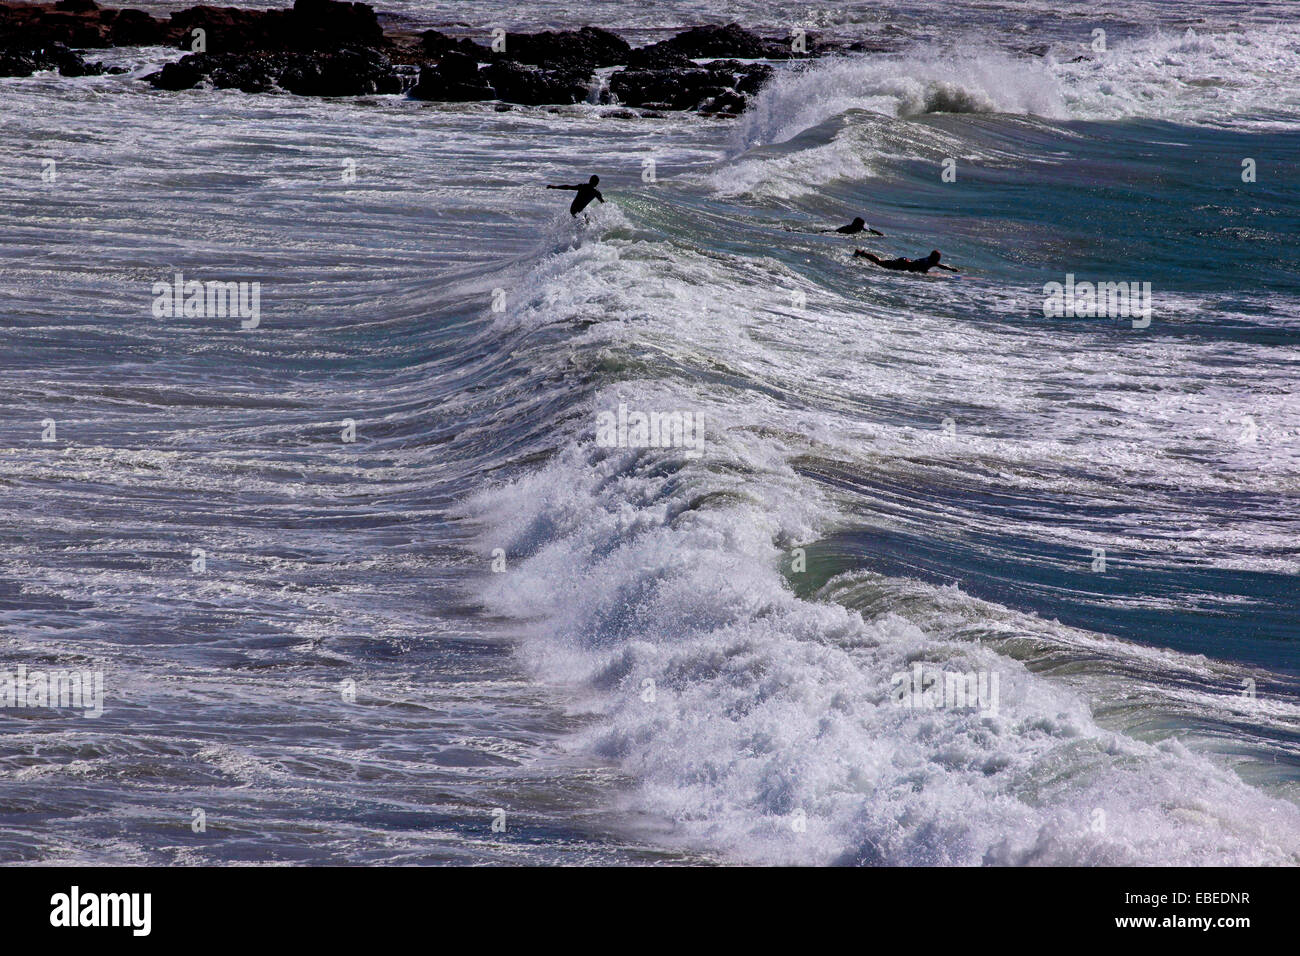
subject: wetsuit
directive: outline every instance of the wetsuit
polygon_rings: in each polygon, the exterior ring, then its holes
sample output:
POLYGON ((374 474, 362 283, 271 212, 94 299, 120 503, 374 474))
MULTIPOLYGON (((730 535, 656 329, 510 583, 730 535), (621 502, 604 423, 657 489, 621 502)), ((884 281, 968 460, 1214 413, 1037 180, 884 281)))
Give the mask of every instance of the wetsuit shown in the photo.
POLYGON ((567 190, 578 192, 569 209, 572 216, 576 216, 580 212, 594 199, 599 201, 603 204, 604 200, 601 194, 596 188, 598 177, 593 176, 589 183, 577 185, 551 185, 546 187, 550 189, 567 190))
POLYGON ((855 235, 864 232, 868 232, 877 236, 883 236, 884 234, 873 228, 869 227, 861 217, 856 217, 851 223, 831 230, 822 230, 822 232, 831 232, 848 235, 855 235))
POLYGON ((918 259, 897 258, 889 260, 883 260, 873 253, 859 249, 854 252, 855 256, 866 258, 884 268, 897 271, 904 271, 918 273, 925 273, 932 268, 950 268, 944 266, 940 266, 938 258, 933 255, 918 259))

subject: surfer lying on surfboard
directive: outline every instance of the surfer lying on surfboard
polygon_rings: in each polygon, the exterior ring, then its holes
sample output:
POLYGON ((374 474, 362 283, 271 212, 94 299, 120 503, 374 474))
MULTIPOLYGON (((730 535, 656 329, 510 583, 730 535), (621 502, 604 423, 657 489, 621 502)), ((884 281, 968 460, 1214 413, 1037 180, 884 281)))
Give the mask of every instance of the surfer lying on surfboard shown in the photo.
POLYGON ((865 232, 882 237, 886 234, 866 225, 865 220, 861 217, 855 217, 852 222, 846 225, 834 228, 807 230, 799 229, 788 225, 784 227, 787 231, 798 232, 810 232, 820 234, 833 233, 847 235, 854 235, 865 232))
POLYGON ((957 269, 940 263, 941 253, 937 250, 933 250, 926 258, 916 259, 898 258, 885 260, 873 253, 860 249, 855 249, 854 256, 865 258, 886 269, 918 273, 926 273, 932 268, 937 268, 952 272, 960 272, 957 269))
POLYGON ((571 216, 575 217, 594 199, 604 204, 603 196, 596 188, 599 182, 599 177, 593 174, 587 184, 571 185, 548 185, 546 189, 568 190, 578 192, 569 209, 571 216))
POLYGON ((824 233, 831 232, 842 234, 851 235, 857 234, 865 231, 877 236, 884 236, 884 234, 873 228, 867 227, 865 221, 862 217, 855 217, 851 223, 834 229, 819 230, 824 233))

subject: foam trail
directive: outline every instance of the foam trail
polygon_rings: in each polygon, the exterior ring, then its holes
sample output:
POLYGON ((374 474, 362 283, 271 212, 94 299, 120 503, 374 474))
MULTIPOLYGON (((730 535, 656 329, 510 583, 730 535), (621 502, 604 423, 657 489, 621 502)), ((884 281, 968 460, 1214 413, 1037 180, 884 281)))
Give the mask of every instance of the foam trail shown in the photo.
POLYGON ((895 614, 868 621, 844 607, 795 599, 778 570, 790 553, 777 542, 798 540, 818 518, 809 493, 781 466, 777 447, 748 440, 743 447, 713 435, 712 461, 748 476, 742 481, 672 459, 672 453, 613 453, 574 445, 551 466, 479 501, 488 539, 524 557, 488 594, 492 610, 532 621, 525 654, 539 674, 574 688, 603 721, 577 743, 619 764, 640 779, 642 808, 677 821, 683 841, 719 848, 738 859, 781 863, 956 864, 1275 864, 1300 862, 1300 810, 1262 794, 1173 741, 1151 746, 1099 728, 1085 700, 982 646, 937 639, 895 614), (950 672, 998 674, 1000 712, 908 711, 891 698, 892 680, 919 660, 950 672))

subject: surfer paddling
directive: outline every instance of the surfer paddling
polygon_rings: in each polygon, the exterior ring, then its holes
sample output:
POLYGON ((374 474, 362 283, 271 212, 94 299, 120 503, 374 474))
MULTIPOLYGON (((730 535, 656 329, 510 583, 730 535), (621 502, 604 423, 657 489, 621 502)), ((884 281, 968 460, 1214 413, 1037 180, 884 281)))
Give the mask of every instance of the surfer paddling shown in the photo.
POLYGON ((600 178, 596 175, 592 175, 587 184, 571 185, 548 185, 546 189, 566 190, 573 191, 577 193, 569 209, 571 216, 576 217, 594 199, 604 204, 603 197, 596 187, 600 178))
POLYGON ((864 258, 886 269, 918 273, 926 273, 932 268, 937 268, 956 273, 958 269, 940 263, 941 253, 937 250, 933 250, 927 257, 916 259, 898 258, 886 260, 881 258, 875 254, 861 249, 855 249, 854 256, 864 258))
POLYGON ((865 231, 877 236, 884 236, 884 234, 873 228, 868 227, 862 217, 855 217, 851 223, 837 228, 820 230, 824 233, 834 232, 839 234, 854 235, 865 231))

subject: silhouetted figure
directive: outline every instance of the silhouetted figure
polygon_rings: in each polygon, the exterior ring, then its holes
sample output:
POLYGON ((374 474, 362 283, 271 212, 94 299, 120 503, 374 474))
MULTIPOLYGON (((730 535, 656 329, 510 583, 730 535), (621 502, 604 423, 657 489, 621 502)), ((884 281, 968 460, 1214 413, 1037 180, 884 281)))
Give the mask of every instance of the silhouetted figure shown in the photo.
POLYGON ((937 250, 933 250, 927 257, 920 259, 897 258, 888 260, 882 259, 875 254, 861 249, 856 249, 853 256, 865 258, 886 269, 919 273, 926 273, 932 268, 937 268, 952 272, 959 272, 955 268, 940 264, 941 253, 937 250))
POLYGON ((877 236, 884 236, 884 234, 872 228, 866 226, 864 218, 859 217, 855 217, 851 223, 831 230, 822 230, 822 232, 833 232, 841 234, 852 235, 865 231, 877 236))
POLYGON ((571 205, 569 211, 574 218, 594 199, 598 200, 603 204, 604 200, 601 194, 596 188, 599 182, 599 177, 593 174, 587 184, 573 185, 548 185, 546 189, 552 189, 576 191, 577 195, 571 205))

